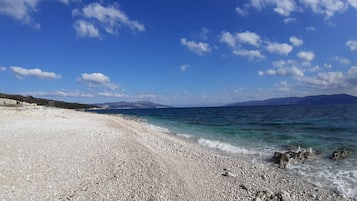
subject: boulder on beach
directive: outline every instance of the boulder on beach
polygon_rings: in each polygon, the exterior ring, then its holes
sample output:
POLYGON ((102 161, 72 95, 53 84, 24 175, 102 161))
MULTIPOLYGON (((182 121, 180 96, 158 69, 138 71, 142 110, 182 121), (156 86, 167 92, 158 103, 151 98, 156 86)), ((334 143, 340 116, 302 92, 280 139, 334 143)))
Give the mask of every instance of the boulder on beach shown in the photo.
POLYGON ((298 160, 302 162, 303 162, 306 160, 312 159, 314 158, 316 154, 314 150, 311 148, 307 149, 301 148, 300 147, 295 151, 287 151, 283 153, 279 152, 275 152, 271 160, 272 160, 273 163, 279 164, 279 167, 282 168, 286 168, 287 165, 291 159, 298 160))
POLYGON ((345 159, 351 152, 352 151, 344 150, 337 150, 333 152, 331 156, 331 159, 336 161, 337 160, 345 159))

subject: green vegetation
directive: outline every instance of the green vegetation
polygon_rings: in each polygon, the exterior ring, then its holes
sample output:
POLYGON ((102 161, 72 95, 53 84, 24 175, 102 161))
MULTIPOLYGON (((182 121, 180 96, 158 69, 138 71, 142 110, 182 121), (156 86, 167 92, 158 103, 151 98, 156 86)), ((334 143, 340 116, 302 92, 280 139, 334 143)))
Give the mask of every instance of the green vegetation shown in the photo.
POLYGON ((12 95, 11 95, 0 93, 0 98, 4 98, 16 100, 21 102, 34 103, 38 105, 56 107, 60 108, 73 109, 85 109, 94 108, 97 106, 93 105, 84 104, 76 103, 72 103, 61 101, 46 99, 40 98, 36 98, 32 96, 12 95))

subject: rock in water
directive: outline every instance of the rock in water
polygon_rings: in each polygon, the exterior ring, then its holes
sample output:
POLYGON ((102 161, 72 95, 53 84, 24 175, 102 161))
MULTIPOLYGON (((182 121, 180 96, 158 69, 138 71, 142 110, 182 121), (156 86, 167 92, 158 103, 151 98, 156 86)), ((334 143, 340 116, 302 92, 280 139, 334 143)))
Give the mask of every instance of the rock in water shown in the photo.
POLYGON ((287 151, 283 153, 279 152, 275 152, 272 158, 272 161, 277 164, 279 164, 279 167, 282 168, 286 168, 287 164, 289 163, 290 159, 298 160, 304 162, 305 160, 312 159, 315 157, 315 151, 311 149, 313 148, 305 149, 299 147, 296 151, 287 151))
POLYGON ((344 150, 337 150, 333 152, 331 156, 331 159, 337 161, 335 160, 340 160, 346 158, 350 153, 350 151, 344 150))
POLYGON ((287 165, 290 159, 290 155, 287 153, 285 153, 275 152, 273 156, 272 161, 277 164, 279 164, 279 167, 282 168, 286 168, 287 165))

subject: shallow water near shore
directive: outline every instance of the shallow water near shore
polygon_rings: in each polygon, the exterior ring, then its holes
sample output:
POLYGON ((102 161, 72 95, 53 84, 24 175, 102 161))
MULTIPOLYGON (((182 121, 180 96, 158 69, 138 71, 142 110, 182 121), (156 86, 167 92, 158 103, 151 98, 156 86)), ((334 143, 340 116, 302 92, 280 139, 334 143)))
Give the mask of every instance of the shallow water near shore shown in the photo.
POLYGON ((253 156, 252 160, 264 163, 269 160, 275 151, 283 151, 295 147, 312 148, 319 153, 316 159, 303 164, 299 163, 290 163, 287 169, 295 174, 304 175, 306 179, 317 185, 329 187, 349 197, 357 199, 357 105, 325 105, 323 106, 287 106, 241 107, 201 108, 179 108, 157 109, 113 110, 101 110, 95 111, 100 113, 121 114, 128 115, 147 120, 147 125, 175 135, 195 141, 203 146, 224 151, 233 154, 249 154, 253 156), (353 152, 345 160, 333 161, 328 158, 333 152, 340 149, 345 149, 353 152))

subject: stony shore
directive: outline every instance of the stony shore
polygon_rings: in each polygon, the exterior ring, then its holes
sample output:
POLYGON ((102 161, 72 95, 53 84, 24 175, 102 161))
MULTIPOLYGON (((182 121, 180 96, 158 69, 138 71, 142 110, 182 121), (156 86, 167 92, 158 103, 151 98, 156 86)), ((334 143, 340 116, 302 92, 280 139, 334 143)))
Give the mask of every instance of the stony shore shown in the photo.
POLYGON ((334 200, 352 200, 340 196, 329 189, 317 187, 298 176, 293 175, 286 171, 275 167, 263 164, 254 164, 241 155, 230 155, 207 149, 198 145, 148 127, 144 123, 116 116, 95 114, 84 112, 34 106, 25 107, 0 107, 0 200, 182 200, 270 200, 265 198, 269 196, 273 197, 277 200, 334 200))

